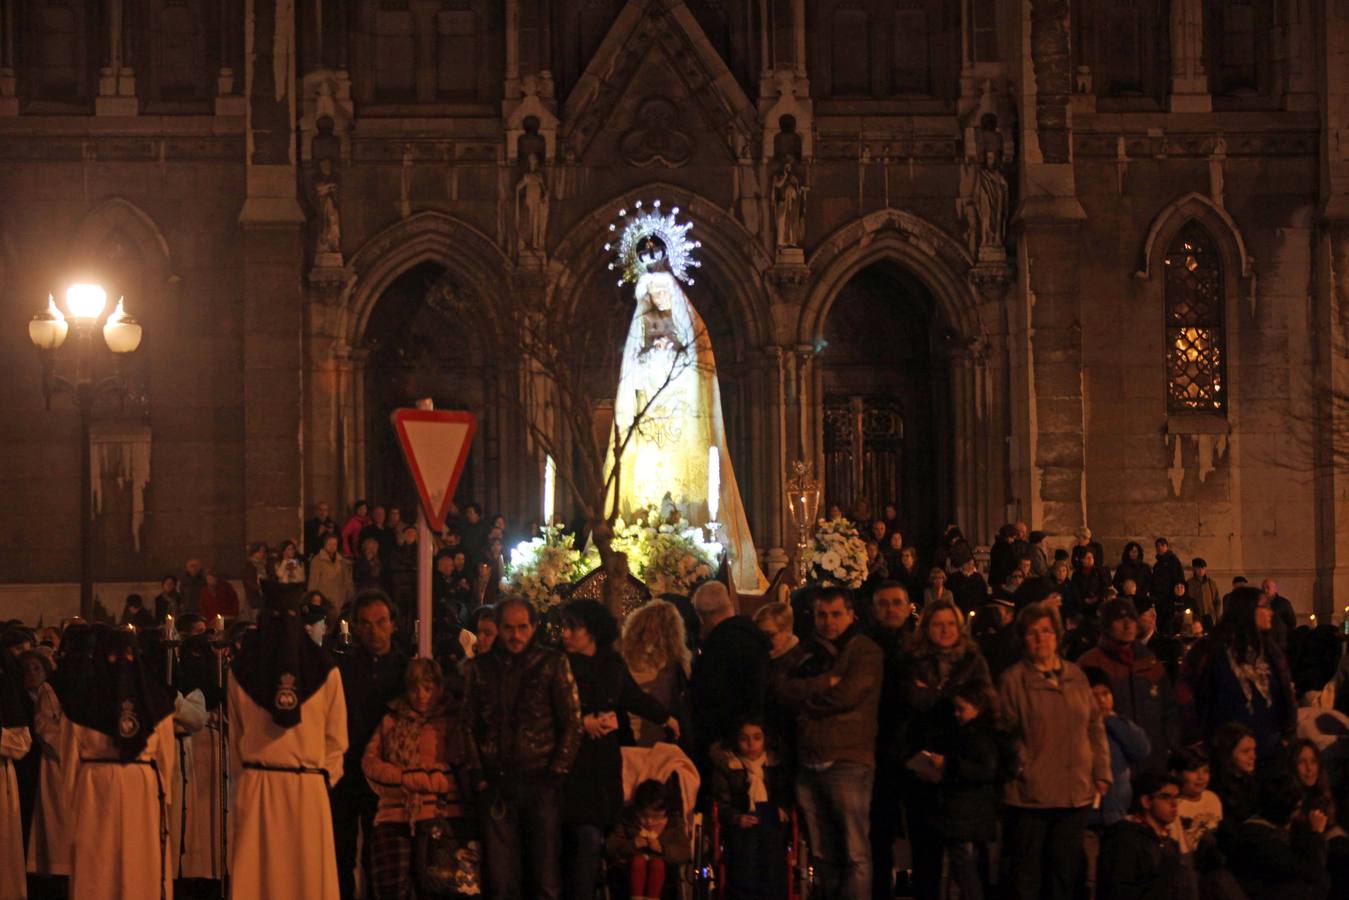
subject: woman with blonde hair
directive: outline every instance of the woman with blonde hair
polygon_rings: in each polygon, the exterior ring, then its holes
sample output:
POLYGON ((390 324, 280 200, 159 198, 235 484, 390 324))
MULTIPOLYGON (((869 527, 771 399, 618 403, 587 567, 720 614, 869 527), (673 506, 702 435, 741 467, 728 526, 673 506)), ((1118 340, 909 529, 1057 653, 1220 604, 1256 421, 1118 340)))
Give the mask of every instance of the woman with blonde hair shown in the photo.
MULTIPOLYGON (((688 725, 687 693, 691 662, 683 619, 674 604, 661 600, 653 600, 632 611, 624 621, 621 639, 621 654, 639 687, 670 710, 683 728, 688 725)), ((648 747, 665 739, 665 727, 634 716, 632 724, 636 746, 648 747)))

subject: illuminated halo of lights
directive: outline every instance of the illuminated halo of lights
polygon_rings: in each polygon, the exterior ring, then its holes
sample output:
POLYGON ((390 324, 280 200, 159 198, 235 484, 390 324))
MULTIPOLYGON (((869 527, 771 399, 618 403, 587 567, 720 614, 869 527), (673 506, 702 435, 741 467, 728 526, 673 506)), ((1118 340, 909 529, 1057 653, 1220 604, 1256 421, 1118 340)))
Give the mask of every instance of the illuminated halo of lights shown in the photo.
MULTIPOLYGON (((630 212, 626 207, 619 210, 619 219, 609 226, 608 232, 622 231, 616 249, 616 260, 608 266, 610 270, 619 270, 622 276, 617 284, 636 283, 658 259, 642 253, 642 243, 649 237, 657 238, 665 247, 665 255, 671 275, 677 279, 691 285, 695 281, 689 274, 689 269, 699 267, 700 263, 693 255, 693 251, 701 247, 701 241, 689 239, 688 233, 693 226, 693 221, 677 222, 678 207, 672 208, 668 213, 662 212, 660 200, 654 200, 645 210, 642 200, 637 200, 630 212)), ((610 251, 614 245, 610 241, 604 245, 606 251, 610 251)))

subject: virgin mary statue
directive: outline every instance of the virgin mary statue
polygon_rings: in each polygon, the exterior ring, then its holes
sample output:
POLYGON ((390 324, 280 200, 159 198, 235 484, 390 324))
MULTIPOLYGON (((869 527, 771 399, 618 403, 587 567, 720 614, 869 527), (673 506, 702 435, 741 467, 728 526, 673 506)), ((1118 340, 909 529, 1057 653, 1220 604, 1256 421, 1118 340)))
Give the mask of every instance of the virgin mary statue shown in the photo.
MULTIPOLYGON (((713 348, 702 321, 679 283, 693 283, 686 269, 697 264, 689 253, 700 244, 685 239, 690 223, 676 226, 673 215, 660 216, 658 202, 654 211, 637 217, 625 229, 619 251, 625 281, 635 281, 635 307, 625 343, 614 409, 617 440, 623 441, 618 496, 619 515, 629 521, 643 510, 677 507, 691 525, 703 527, 719 519, 717 538, 725 548, 737 589, 752 590, 761 587, 762 577, 727 447, 713 348)), ((614 453, 611 445, 606 470, 613 468, 614 453)))

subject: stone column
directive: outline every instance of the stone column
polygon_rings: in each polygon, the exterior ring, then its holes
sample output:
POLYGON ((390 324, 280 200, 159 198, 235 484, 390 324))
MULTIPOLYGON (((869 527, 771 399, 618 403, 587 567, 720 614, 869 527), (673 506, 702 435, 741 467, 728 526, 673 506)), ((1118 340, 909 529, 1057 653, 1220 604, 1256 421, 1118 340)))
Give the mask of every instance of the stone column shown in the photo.
POLYGON ((15 18, 14 7, 17 0, 0 0, 0 116, 18 115, 17 81, 15 70, 14 40, 15 18))
POLYGON ((1343 398, 1349 395, 1349 358, 1344 351, 1349 339, 1349 228, 1349 144, 1342 136, 1349 132, 1349 24, 1349 3, 1325 3, 1324 35, 1314 69, 1319 70, 1324 124, 1321 134, 1321 225, 1315 257, 1314 300, 1311 307, 1312 355, 1316 365, 1317 417, 1313 449, 1317 578, 1314 590, 1314 610, 1325 623, 1336 606, 1343 607, 1349 594, 1349 471, 1343 461, 1349 446, 1349 418, 1343 398))
POLYGON ((1285 109, 1291 111, 1314 111, 1320 108, 1316 80, 1317 31, 1312 27, 1316 14, 1312 0, 1287 0, 1283 14, 1285 19, 1282 30, 1283 45, 1282 82, 1285 109))
POLYGON ((241 223, 244 416, 245 457, 244 462, 245 535, 250 541, 295 533, 302 523, 301 399, 304 395, 302 347, 302 212, 297 199, 296 153, 292 127, 296 118, 294 49, 295 11, 282 0, 246 0, 244 69, 247 196, 238 219, 241 223))
POLYGON ((504 89, 506 98, 512 98, 518 96, 520 88, 519 84, 520 72, 519 47, 519 36, 521 22, 520 13, 520 0, 505 0, 505 58, 504 89))
POLYGON ((1029 497, 1035 526, 1056 534, 1068 534, 1085 523, 1085 422, 1081 378, 1081 334, 1077 271, 1079 252, 1076 227, 1086 216, 1075 194, 1072 160, 1071 70, 1067 0, 1032 0, 1021 24, 1022 45, 1029 48, 1031 72, 1022 72, 1022 142, 1026 149, 1020 168, 1021 202, 1016 216, 1019 238, 1018 291, 1030 296, 1029 353, 1033 361, 1023 396, 1015 400, 1028 410, 1028 482, 1014 487, 1015 494, 1029 497))
POLYGON ((1172 112, 1210 112, 1212 107, 1207 75, 1203 65, 1203 41, 1204 33, 1203 0, 1172 0, 1170 11, 1171 81, 1167 108, 1172 112))
POLYGON ((409 7, 413 16, 416 47, 416 88, 418 101, 425 103, 435 101, 437 93, 436 44, 436 16, 440 8, 440 0, 411 0, 409 7))
POLYGON ((807 43, 806 36, 808 27, 805 0, 791 0, 791 11, 793 34, 793 62, 795 74, 800 78, 808 77, 807 62, 807 43))
POLYGON ((139 102, 136 96, 135 75, 127 54, 127 26, 126 19, 129 14, 125 0, 106 0, 107 30, 107 65, 100 70, 98 95, 95 101, 95 114, 101 116, 133 116, 138 114, 139 102))

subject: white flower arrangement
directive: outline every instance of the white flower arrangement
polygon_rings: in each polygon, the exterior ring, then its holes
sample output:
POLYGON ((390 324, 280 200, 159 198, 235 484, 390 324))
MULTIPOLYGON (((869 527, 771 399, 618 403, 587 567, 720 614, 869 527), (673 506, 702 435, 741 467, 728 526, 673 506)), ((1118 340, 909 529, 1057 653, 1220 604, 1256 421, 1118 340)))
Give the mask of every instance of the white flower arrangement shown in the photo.
POLYGON ((691 526, 675 510, 664 515, 653 509, 640 514, 634 523, 629 524, 620 519, 615 523, 613 548, 626 554, 630 571, 647 585, 653 594, 674 593, 687 595, 699 583, 712 575, 715 569, 715 557, 721 546, 701 541, 701 530, 691 526))
POLYGON ((539 537, 518 544, 512 548, 503 587, 507 593, 526 599, 540 611, 545 612, 561 603, 563 590, 594 568, 573 545, 571 537, 563 535, 563 526, 555 525, 543 528, 539 537))
POLYGON ((837 585, 854 589, 860 588, 867 576, 868 569, 865 545, 855 525, 847 519, 821 520, 817 522, 814 537, 814 545, 811 557, 811 578, 819 583, 837 585))

